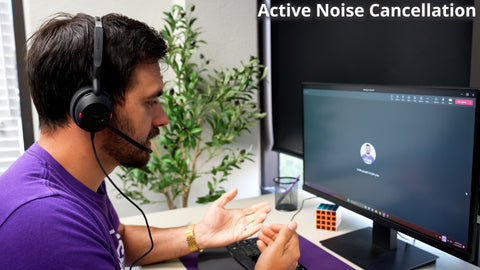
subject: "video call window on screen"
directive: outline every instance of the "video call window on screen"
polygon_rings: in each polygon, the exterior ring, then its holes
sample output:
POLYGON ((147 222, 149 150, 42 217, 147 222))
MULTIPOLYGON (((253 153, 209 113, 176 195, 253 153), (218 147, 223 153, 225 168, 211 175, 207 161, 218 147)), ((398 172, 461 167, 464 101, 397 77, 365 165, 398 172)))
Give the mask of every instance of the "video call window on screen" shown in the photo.
POLYGON ((406 227, 410 231, 438 241, 462 252, 468 252, 472 244, 472 220, 476 215, 473 210, 474 203, 472 177, 477 176, 478 165, 474 163, 474 156, 477 104, 477 91, 473 89, 456 89, 324 84, 303 84, 304 161, 305 185, 307 190, 332 198, 345 206, 370 217, 377 218, 406 227))

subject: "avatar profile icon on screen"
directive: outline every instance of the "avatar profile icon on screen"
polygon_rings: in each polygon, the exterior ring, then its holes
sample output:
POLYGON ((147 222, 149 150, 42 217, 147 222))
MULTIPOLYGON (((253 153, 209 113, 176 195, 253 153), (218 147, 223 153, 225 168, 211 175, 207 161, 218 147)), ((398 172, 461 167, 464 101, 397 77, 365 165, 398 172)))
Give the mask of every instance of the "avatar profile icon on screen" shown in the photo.
POLYGON ((361 157, 364 163, 368 165, 370 165, 375 161, 376 157, 376 153, 375 149, 372 144, 368 143, 364 143, 361 147, 360 152, 361 157))

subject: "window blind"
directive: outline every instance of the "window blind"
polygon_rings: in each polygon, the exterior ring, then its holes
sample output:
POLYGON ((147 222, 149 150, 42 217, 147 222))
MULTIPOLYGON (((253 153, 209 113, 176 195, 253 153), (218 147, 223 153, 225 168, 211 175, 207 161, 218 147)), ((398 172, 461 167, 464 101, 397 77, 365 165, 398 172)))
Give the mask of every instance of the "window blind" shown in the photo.
POLYGON ((21 112, 20 114, 20 100, 17 73, 16 55, 13 22, 12 8, 10 0, 0 0, 0 34, 1 38, 0 51, 0 175, 24 152, 21 112))

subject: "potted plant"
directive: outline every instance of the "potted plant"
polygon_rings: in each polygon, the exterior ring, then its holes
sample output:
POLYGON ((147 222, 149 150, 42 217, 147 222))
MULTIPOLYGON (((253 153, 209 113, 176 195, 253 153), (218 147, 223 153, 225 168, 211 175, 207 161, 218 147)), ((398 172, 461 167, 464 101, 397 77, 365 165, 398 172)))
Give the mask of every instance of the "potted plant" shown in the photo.
POLYGON ((260 81, 264 78, 266 71, 257 58, 252 57, 238 68, 229 69, 225 68, 209 70, 210 61, 200 54, 196 63, 192 58, 197 54, 200 44, 207 44, 199 38, 201 28, 194 28, 197 18, 192 16, 195 6, 190 6, 187 10, 180 6, 174 5, 171 12, 165 12, 165 25, 161 32, 169 47, 166 62, 175 75, 175 79, 165 82, 166 93, 159 99, 169 119, 169 125, 161 128, 161 132, 152 145, 151 161, 145 167, 138 169, 121 167, 123 172, 118 174, 123 182, 124 191, 131 197, 144 203, 153 202, 142 193, 147 189, 164 194, 170 210, 176 208, 175 199, 181 195, 182 207, 187 207, 192 183, 203 175, 212 176, 208 183, 208 194, 197 199, 197 203, 206 203, 214 200, 226 191, 219 185, 226 180, 234 168, 239 169, 242 162, 251 159, 251 150, 234 148, 234 144, 239 136, 248 132, 265 114, 257 107, 255 99, 260 81))

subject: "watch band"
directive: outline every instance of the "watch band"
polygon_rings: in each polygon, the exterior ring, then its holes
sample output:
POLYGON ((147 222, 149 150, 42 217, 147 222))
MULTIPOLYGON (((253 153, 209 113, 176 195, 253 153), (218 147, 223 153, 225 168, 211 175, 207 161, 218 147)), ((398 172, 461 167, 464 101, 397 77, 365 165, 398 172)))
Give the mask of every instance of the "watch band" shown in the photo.
POLYGON ((202 251, 198 245, 195 239, 194 228, 195 224, 192 224, 188 226, 186 231, 185 232, 186 240, 188 245, 191 252, 200 252, 202 251))

